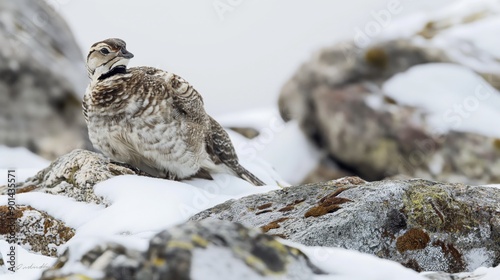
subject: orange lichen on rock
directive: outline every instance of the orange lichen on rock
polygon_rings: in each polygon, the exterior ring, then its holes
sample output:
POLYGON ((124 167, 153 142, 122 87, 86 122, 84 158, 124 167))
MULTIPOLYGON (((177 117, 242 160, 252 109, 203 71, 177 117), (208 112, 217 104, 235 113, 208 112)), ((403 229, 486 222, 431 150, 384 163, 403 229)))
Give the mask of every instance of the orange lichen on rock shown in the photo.
POLYGON ((279 222, 280 223, 289 219, 288 217, 284 217, 270 223, 266 225, 261 227, 261 228, 263 232, 267 232, 272 229, 280 228, 279 222))
POLYGON ((416 229, 414 228, 409 230, 403 235, 397 238, 396 243, 396 247, 399 252, 402 253, 406 251, 418 250, 426 248, 430 240, 430 236, 421 229, 416 229))
POLYGON ((292 203, 289 204, 282 208, 277 211, 281 212, 287 212, 292 210, 296 208, 295 207, 296 205, 305 201, 305 199, 299 199, 301 200, 296 200, 292 203))
POLYGON ((318 205, 311 208, 305 213, 304 217, 317 217, 322 216, 329 213, 332 213, 342 208, 339 206, 347 202, 351 202, 351 200, 344 198, 338 197, 339 194, 346 190, 346 188, 339 188, 334 192, 324 197, 319 200, 318 205))

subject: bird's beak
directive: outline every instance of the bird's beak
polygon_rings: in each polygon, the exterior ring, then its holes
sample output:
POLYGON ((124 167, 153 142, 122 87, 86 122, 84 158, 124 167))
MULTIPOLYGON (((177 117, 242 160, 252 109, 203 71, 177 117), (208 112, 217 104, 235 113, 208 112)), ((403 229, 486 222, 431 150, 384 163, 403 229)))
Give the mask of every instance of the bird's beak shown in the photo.
POLYGON ((118 55, 118 56, 123 57, 129 59, 133 58, 135 56, 130 52, 129 52, 124 48, 122 48, 119 54, 118 55))

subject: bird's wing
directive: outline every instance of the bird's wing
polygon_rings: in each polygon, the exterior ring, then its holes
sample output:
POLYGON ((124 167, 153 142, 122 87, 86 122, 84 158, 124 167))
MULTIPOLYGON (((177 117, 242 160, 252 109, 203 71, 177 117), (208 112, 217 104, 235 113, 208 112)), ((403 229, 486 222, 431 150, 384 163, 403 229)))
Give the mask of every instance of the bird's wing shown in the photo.
POLYGON ((238 157, 233 146, 229 136, 219 123, 209 116, 210 122, 210 126, 207 137, 206 141, 207 145, 207 152, 211 155, 212 159, 215 163, 223 163, 231 167, 238 165, 238 157))
POLYGON ((200 94, 186 81, 180 77, 174 74, 170 74, 167 79, 169 86, 167 88, 173 92, 174 106, 180 110, 184 114, 186 119, 196 123, 202 124, 208 127, 206 138, 205 136, 207 152, 211 155, 213 161, 216 163, 223 163, 229 166, 234 166, 238 164, 238 158, 235 151, 228 134, 217 121, 216 121, 205 112, 203 105, 203 100, 200 94))
POLYGON ((173 107, 181 114, 182 114, 185 120, 198 124, 206 126, 209 121, 206 113, 204 109, 204 105, 202 97, 189 83, 182 78, 176 75, 171 73, 167 73, 165 79, 167 82, 167 89, 171 94, 173 101, 173 107))

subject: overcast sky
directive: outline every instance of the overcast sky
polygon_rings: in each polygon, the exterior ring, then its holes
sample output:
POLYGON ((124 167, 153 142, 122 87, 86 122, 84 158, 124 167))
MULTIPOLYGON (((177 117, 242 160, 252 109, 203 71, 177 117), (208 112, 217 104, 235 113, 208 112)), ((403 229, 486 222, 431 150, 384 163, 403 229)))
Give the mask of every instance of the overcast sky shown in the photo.
POLYGON ((308 59, 313 51, 339 40, 352 38, 358 28, 362 29, 371 21, 376 20, 374 14, 382 10, 388 10, 391 1, 395 1, 402 9, 392 17, 402 16, 416 10, 428 10, 453 0, 357 0, 344 1, 322 0, 311 1, 287 0, 266 1, 246 0, 187 1, 183 0, 134 1, 130 0, 49 0, 67 20, 82 48, 82 57, 94 42, 110 37, 120 37, 128 43, 127 47, 135 56, 129 66, 155 66, 182 76, 192 84, 204 97, 207 110, 214 115, 218 115, 263 106, 275 106, 280 89, 285 82, 304 61, 308 59))

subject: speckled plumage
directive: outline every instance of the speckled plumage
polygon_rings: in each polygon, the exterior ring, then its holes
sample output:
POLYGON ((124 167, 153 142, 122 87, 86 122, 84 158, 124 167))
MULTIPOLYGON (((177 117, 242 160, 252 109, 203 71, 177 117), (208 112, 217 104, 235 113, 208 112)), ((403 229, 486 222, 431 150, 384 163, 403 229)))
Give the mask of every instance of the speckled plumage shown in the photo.
POLYGON ((255 185, 265 184, 240 165, 232 144, 227 134, 221 126, 205 112, 202 97, 191 85, 177 75, 150 67, 142 67, 126 68, 127 62, 134 56, 125 49, 125 42, 119 39, 107 39, 92 46, 87 59, 87 66, 91 82, 86 91, 83 103, 83 109, 89 132, 90 139, 95 147, 113 160, 131 165, 153 176, 174 179, 185 179, 193 177, 211 178, 210 173, 217 172, 233 173, 255 185))

